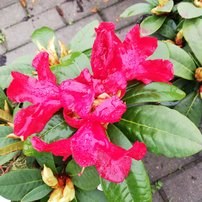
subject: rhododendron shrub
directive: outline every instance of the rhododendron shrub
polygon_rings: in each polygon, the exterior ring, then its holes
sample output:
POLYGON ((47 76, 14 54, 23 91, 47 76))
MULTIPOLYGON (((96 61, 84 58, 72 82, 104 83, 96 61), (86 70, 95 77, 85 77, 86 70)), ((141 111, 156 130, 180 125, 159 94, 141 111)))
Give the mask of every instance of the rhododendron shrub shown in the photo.
MULTIPOLYGON (((19 69, 14 68, 9 70, 11 75, 8 82, 1 85, 8 97, 2 105, 2 137, 6 137, 5 143, 0 150, 0 155, 5 155, 10 161, 14 156, 14 161, 19 158, 25 158, 25 164, 19 166, 17 171, 3 171, 0 180, 1 189, 0 194, 11 200, 34 201, 41 199, 48 201, 86 201, 85 195, 95 201, 121 201, 127 201, 125 193, 131 197, 130 201, 152 201, 152 194, 148 175, 142 161, 148 151, 170 157, 185 157, 199 152, 202 147, 202 139, 199 130, 183 115, 172 109, 165 107, 165 103, 181 100, 185 96, 184 92, 172 84, 174 73, 172 61, 158 57, 159 47, 157 39, 153 37, 141 36, 139 25, 134 26, 126 35, 123 42, 115 33, 115 27, 113 23, 99 23, 93 22, 85 27, 81 32, 88 31, 91 37, 87 38, 93 46, 89 47, 78 40, 81 35, 77 34, 70 44, 70 50, 64 46, 62 42, 55 40, 54 32, 46 27, 35 31, 32 36, 34 42, 38 47, 40 52, 35 56, 26 74, 19 69), (9 190, 16 180, 19 185, 12 195, 9 190), (34 193, 41 191, 40 197, 34 193), (29 187, 25 187, 27 183, 31 183, 29 187), (95 33, 93 39, 91 31, 95 33), (43 173, 39 173, 43 167, 43 173), (60 49, 56 48, 59 44, 60 49)), ((5 72, 9 67, 2 67, 5 72)))

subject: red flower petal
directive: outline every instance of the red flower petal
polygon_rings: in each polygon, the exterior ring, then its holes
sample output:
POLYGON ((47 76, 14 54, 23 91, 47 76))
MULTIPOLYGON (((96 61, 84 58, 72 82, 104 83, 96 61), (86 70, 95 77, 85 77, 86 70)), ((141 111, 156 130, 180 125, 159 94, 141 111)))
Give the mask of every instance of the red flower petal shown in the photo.
POLYGON ((173 79, 173 67, 172 63, 167 60, 162 60, 158 59, 160 60, 148 60, 144 62, 142 62, 137 70, 134 75, 137 80, 140 80, 146 84, 147 84, 153 81, 156 82, 167 82, 173 79))
POLYGON ((153 37, 141 37, 140 34, 140 30, 139 25, 136 25, 135 27, 128 32, 124 41, 123 44, 127 53, 128 50, 132 50, 134 51, 134 55, 132 59, 138 60, 140 62, 145 60, 150 56, 151 56, 156 49, 157 47, 157 39, 153 37))
POLYGON ((157 47, 157 39, 152 37, 142 37, 140 36, 139 25, 137 25, 127 34, 126 38, 123 43, 123 47, 121 49, 121 55, 123 66, 123 71, 125 71, 125 75, 127 79, 127 80, 131 80, 136 79, 141 81, 147 84, 153 81, 162 82, 166 82, 170 81, 173 77, 173 68, 172 64, 168 61, 158 60, 152 60, 146 61, 147 58, 152 55, 155 50, 157 47))
POLYGON ((75 159, 75 160, 80 166, 85 167, 95 165, 97 156, 97 151, 99 150, 99 146, 100 144, 104 146, 108 144, 108 141, 106 141, 105 133, 104 129, 100 124, 92 123, 88 123, 84 125, 73 135, 72 140, 72 146, 71 144, 73 158, 75 159))
POLYGON ((78 115, 82 117, 87 115, 89 112, 94 99, 94 92, 92 88, 75 80, 71 79, 73 80, 67 80, 63 82, 62 83, 60 87, 61 91, 61 98, 63 105, 63 106, 66 110, 70 112, 74 112, 78 114, 78 115))
POLYGON ((121 117, 126 110, 126 106, 118 97, 114 96, 112 97, 107 99, 95 108, 95 110, 92 115, 93 119, 94 120, 95 120, 102 123, 112 123, 120 121, 121 117))
POLYGON ((100 175, 104 178, 113 182, 122 182, 128 174, 131 166, 131 161, 132 163, 131 157, 139 160, 144 156, 146 152, 144 144, 139 142, 135 143, 133 147, 128 151, 111 143, 107 138, 105 133, 105 129, 101 125, 97 123, 89 122, 82 126, 75 134, 72 138, 71 145, 72 150, 72 154, 75 160, 79 165, 83 167, 95 165, 100 175), (140 154, 137 153, 140 152, 140 154))
POLYGON ((132 160, 130 157, 126 156, 126 154, 125 150, 115 145, 111 144, 110 144, 108 148, 99 148, 99 150, 97 152, 97 158, 96 165, 95 165, 101 177, 113 182, 117 183, 121 182, 127 177, 131 167, 132 160))
POLYGON ((113 73, 120 70, 121 66, 121 58, 119 57, 118 50, 119 46, 121 43, 120 39, 114 34, 115 25, 112 23, 102 22, 96 30, 97 36, 94 43, 92 50, 91 60, 91 64, 93 72, 95 78, 99 79, 103 79, 107 78, 109 74, 113 73))
POLYGON ((38 76, 39 80, 44 80, 55 83, 56 85, 56 76, 51 72, 49 64, 49 54, 46 52, 40 52, 34 59, 32 63, 32 65, 37 71, 38 72, 38 76))
POLYGON ((85 122, 85 120, 76 116, 75 117, 73 112, 70 112, 65 109, 64 108, 63 115, 63 116, 65 120, 68 124, 69 125, 74 128, 80 128, 85 122))
POLYGON ((123 94, 124 96, 126 90, 127 82, 124 75, 122 75, 124 74, 120 72, 116 72, 114 73, 109 75, 109 77, 102 81, 103 85, 105 89, 105 92, 110 95, 116 95, 120 94, 119 97, 123 97, 123 94))
POLYGON ((140 160, 146 155, 147 149, 145 144, 141 142, 136 141, 132 148, 127 151, 127 155, 137 160, 140 160))
POLYGON ((25 139, 32 134, 39 132, 44 128, 47 122, 48 122, 55 112, 57 112, 61 106, 59 105, 61 104, 56 101, 51 101, 50 103, 46 103, 36 104, 20 110, 16 115, 14 121, 14 134, 15 134, 24 138, 22 139, 25 139))
POLYGON ((71 155, 70 142, 71 144, 71 138, 60 140, 57 141, 52 143, 48 144, 44 142, 39 138, 37 137, 33 137, 31 140, 33 146, 37 151, 42 152, 50 152, 54 154, 56 156, 61 156, 65 157, 62 159, 65 160, 71 155))
POLYGON ((45 102, 51 100, 59 100, 60 96, 59 95, 59 88, 55 85, 54 84, 47 81, 40 81, 40 82, 36 79, 17 72, 12 72, 13 79, 7 90, 7 94, 9 98, 10 99, 15 102, 21 102, 28 101, 34 104, 37 103, 45 102))

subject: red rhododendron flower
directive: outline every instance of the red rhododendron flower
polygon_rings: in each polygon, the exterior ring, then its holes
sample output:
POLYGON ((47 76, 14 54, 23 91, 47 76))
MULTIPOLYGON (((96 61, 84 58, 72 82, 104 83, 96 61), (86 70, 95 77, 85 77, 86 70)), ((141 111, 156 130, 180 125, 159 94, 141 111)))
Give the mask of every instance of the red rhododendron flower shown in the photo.
POLYGON ((32 105, 19 111, 15 118, 15 123, 14 133, 25 138, 34 133, 41 131, 52 115, 62 107, 65 120, 69 125, 78 129, 76 133, 71 137, 48 144, 36 137, 32 138, 32 145, 39 151, 51 152, 55 155, 61 156, 65 159, 71 155, 80 166, 84 167, 91 166, 95 166, 101 176, 104 178, 114 182, 121 182, 128 174, 131 166, 132 158, 139 160, 143 158, 146 152, 146 146, 142 143, 136 142, 131 149, 126 150, 110 142, 106 135, 106 129, 107 124, 120 121, 121 117, 126 110, 126 106, 121 99, 125 93, 128 80, 136 79, 146 83, 154 81, 163 82, 167 82, 172 79, 173 75, 172 64, 166 60, 148 60, 148 57, 152 55, 157 46, 157 39, 150 37, 141 37, 139 31, 139 26, 135 26, 127 35, 123 42, 114 34, 114 23, 101 23, 98 29, 96 29, 97 35, 92 51, 91 64, 94 75, 91 75, 88 69, 84 69, 77 78, 65 80, 58 86, 56 83, 56 77, 50 70, 48 63, 48 54, 44 52, 39 54, 33 61, 33 65, 36 69, 38 73, 38 80, 16 72, 12 73, 14 79, 8 89, 7 93, 11 100, 15 102, 19 102, 30 101, 32 105))
POLYGON ((157 39, 153 37, 141 37, 140 32, 139 25, 136 25, 126 36, 125 40, 122 43, 119 38, 116 36, 114 31, 115 27, 113 23, 102 22, 96 30, 97 34, 93 47, 92 52, 91 60, 91 64, 93 71, 94 77, 97 78, 104 79, 110 75, 117 71, 121 73, 125 76, 126 80, 131 80, 136 79, 141 81, 147 84, 153 81, 158 82, 166 82, 170 81, 173 77, 173 65, 167 60, 155 59, 157 60, 148 60, 148 57, 153 54, 157 47, 157 39))
POLYGON ((32 134, 41 131, 56 111, 58 111, 62 106, 60 101, 59 88, 56 83, 56 78, 49 68, 48 55, 46 52, 41 52, 34 59, 32 64, 36 69, 38 73, 38 80, 36 79, 17 72, 12 72, 13 80, 7 90, 7 94, 10 99, 14 102, 23 102, 27 101, 33 104, 32 105, 20 110, 16 115, 14 121, 14 133, 19 136, 25 139, 32 134))
POLYGON ((104 127, 99 124, 95 122, 88 122, 83 125, 72 137, 52 143, 48 144, 43 142, 37 137, 32 138, 32 143, 35 148, 39 151, 51 152, 57 156, 63 156, 65 160, 68 157, 72 154, 74 159, 80 166, 84 167, 91 166, 95 166, 99 173, 101 177, 116 183, 121 182, 125 179, 129 173, 132 161, 132 158, 138 160, 142 159, 146 152, 146 148, 144 144, 139 142, 136 142, 131 149, 127 150, 124 149, 111 143, 106 136, 104 127))

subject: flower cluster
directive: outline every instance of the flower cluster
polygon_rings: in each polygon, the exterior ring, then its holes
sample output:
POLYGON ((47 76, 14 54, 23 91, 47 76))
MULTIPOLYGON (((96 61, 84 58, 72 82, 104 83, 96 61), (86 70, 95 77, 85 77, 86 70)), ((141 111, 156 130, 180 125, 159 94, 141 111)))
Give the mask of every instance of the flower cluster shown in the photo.
POLYGON ((71 154, 78 164, 83 167, 91 166, 95 166, 101 177, 114 182, 121 182, 128 175, 132 162, 132 158, 138 160, 142 159, 146 152, 146 146, 140 142, 135 142, 131 149, 126 150, 112 143, 106 135, 106 129, 108 124, 120 121, 121 117, 126 110, 126 104, 120 99, 124 96, 126 89, 127 81, 135 79, 147 84, 153 81, 164 82, 169 82, 173 77, 173 71, 172 64, 166 60, 149 60, 148 57, 151 56, 157 47, 157 40, 152 37, 141 37, 138 24, 127 34, 123 42, 117 37, 114 31, 115 28, 113 23, 101 23, 96 30, 97 35, 92 50, 91 61, 92 75, 88 69, 84 69, 77 78, 65 80, 59 86, 56 82, 56 77, 51 71, 49 65, 49 57, 46 52, 42 52, 37 55, 33 61, 33 66, 36 70, 38 74, 38 80, 16 72, 11 73, 14 78, 7 91, 8 97, 15 102, 21 102, 28 101, 33 104, 19 111, 16 115, 14 122, 14 133, 24 139, 33 134, 41 131, 56 111, 62 108, 63 112, 64 118, 69 125, 78 129, 76 133, 69 138, 60 140, 47 144, 37 137, 32 137, 32 145, 39 151, 51 152, 57 156, 63 156, 65 161, 71 154))

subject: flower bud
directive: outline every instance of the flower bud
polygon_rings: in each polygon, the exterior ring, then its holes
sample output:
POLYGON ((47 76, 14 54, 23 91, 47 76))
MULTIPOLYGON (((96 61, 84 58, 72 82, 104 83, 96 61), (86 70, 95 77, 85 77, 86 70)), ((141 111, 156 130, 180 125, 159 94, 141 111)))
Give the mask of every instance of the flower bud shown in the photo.
POLYGON ((63 191, 63 197, 57 202, 68 202, 72 201, 75 197, 75 191, 74 186, 71 180, 69 178, 66 180, 66 184, 65 187, 63 191))
POLYGON ((198 82, 202 82, 202 67, 200 67, 196 69, 195 73, 195 77, 198 82))
POLYGON ((44 183, 53 188, 54 187, 58 184, 58 180, 57 179, 53 174, 52 170, 44 165, 44 168, 41 174, 42 174, 42 178, 44 182, 44 183))
POLYGON ((181 29, 177 34, 175 40, 175 44, 181 47, 182 47, 183 43, 183 30, 181 29))
POLYGON ((202 0, 194 0, 194 5, 200 8, 202 8, 202 0))
POLYGON ((63 196, 63 188, 65 187, 59 187, 55 189, 54 189, 50 196, 50 197, 48 201, 49 202, 59 202, 60 200, 63 196))

